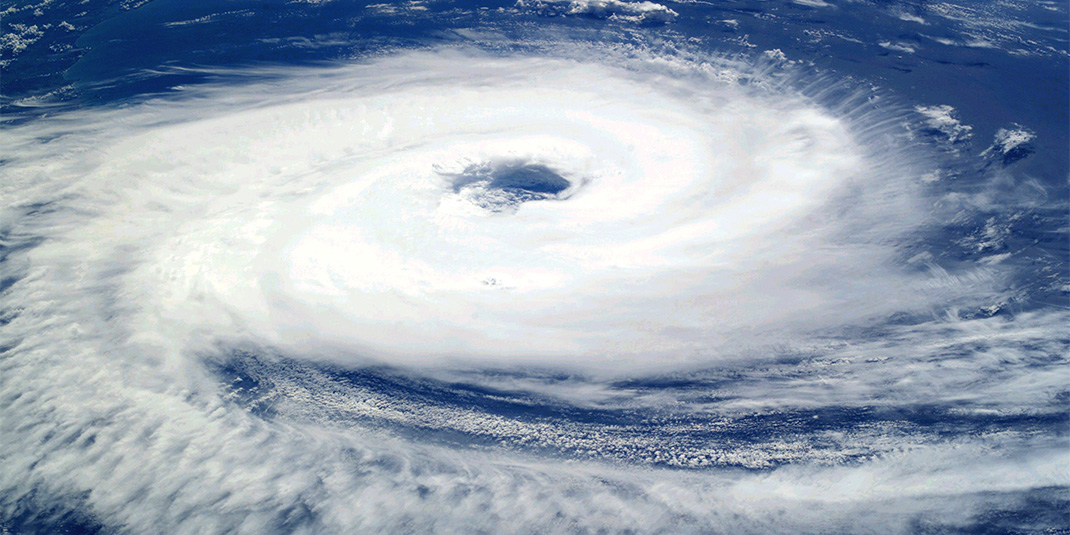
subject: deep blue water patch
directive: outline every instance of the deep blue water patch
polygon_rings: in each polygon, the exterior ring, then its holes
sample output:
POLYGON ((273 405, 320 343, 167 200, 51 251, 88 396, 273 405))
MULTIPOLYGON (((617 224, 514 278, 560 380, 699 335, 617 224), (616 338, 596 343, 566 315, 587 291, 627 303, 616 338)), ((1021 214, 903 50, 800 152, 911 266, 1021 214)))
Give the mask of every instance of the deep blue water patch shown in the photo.
POLYGON ((980 511, 964 525, 954 525, 930 518, 916 520, 911 531, 920 535, 1066 535, 1070 534, 1070 487, 1055 486, 1008 492, 987 492, 976 496, 980 511))
POLYGON ((15 503, 10 503, 0 496, 0 507, 13 513, 0 518, 0 532, 21 535, 108 535, 120 532, 103 524, 94 514, 89 512, 86 505, 88 493, 84 493, 81 497, 70 498, 47 495, 42 489, 34 489, 15 503))

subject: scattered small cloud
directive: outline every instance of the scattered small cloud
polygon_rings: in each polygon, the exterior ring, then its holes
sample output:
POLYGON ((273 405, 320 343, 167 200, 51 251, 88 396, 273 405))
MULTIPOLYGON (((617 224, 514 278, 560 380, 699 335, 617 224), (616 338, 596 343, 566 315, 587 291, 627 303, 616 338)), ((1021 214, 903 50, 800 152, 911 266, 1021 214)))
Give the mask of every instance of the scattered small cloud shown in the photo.
POLYGON ((0 55, 7 56, 13 56, 20 53, 42 37, 44 34, 43 28, 40 28, 36 25, 28 25, 15 23, 9 26, 12 31, 0 36, 0 55))
POLYGON ((894 51, 912 54, 916 52, 916 49, 911 45, 907 43, 899 42, 884 41, 879 43, 879 46, 886 49, 894 51))
POLYGON ((1019 124, 1014 124, 1009 128, 1001 128, 996 132, 992 145, 982 152, 983 156, 997 159, 1005 165, 1009 165, 1030 155, 1034 152, 1033 142, 1036 138, 1035 133, 1019 124))
POLYGON ((763 52, 763 55, 771 60, 778 61, 787 61, 787 58, 783 51, 779 49, 774 49, 763 52))
POLYGON ((919 24, 928 25, 927 21, 921 17, 911 14, 903 12, 898 13, 898 19, 909 22, 914 22, 919 24))
POLYGON ((916 106, 915 110, 926 118, 925 123, 928 128, 929 133, 944 137, 948 143, 954 144, 966 142, 972 137, 972 126, 962 124, 956 116, 956 111, 951 105, 936 105, 934 106, 916 106))

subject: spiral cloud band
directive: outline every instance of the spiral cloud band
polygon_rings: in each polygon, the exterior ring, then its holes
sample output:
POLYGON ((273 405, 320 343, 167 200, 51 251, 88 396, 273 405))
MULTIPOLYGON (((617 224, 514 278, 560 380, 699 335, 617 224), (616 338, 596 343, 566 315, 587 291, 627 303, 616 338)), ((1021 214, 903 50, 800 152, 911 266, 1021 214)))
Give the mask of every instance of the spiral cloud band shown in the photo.
POLYGON ((567 54, 493 54, 459 50, 411 51, 333 68, 227 74, 247 80, 192 88, 127 107, 70 112, 5 132, 12 156, 4 171, 4 195, 10 202, 5 252, 3 489, 9 518, 33 510, 62 512, 71 499, 91 521, 135 532, 450 532, 596 532, 600 530, 768 532, 852 527, 857 532, 908 531, 941 513, 940 522, 967 522, 988 497, 1068 484, 1065 453, 1046 434, 992 426, 977 435, 944 442, 921 423, 893 423, 881 407, 956 400, 965 427, 987 401, 1043 424, 1059 393, 1060 372, 1043 364, 1064 345, 1053 336, 1065 313, 964 319, 947 310, 988 305, 1011 275, 990 264, 948 271, 911 247, 942 214, 931 190, 934 157, 910 140, 904 112, 876 92, 797 78, 776 69, 722 58, 669 57, 632 49, 593 48, 567 54), (633 378, 711 368, 707 398, 685 388, 648 391, 633 378), (847 405, 868 423, 847 434, 826 429, 811 435, 793 425, 836 415, 847 405), (769 436, 742 438, 735 431, 774 415, 771 406, 789 411, 769 436), (641 415, 595 424, 582 415, 612 407, 641 415), (1030 389, 998 388, 975 370, 1005 362, 1001 381, 1030 389), (880 342, 853 340, 851 332, 886 328, 880 342), (454 435, 477 437, 484 447, 450 446, 454 435), (717 445, 686 437, 697 430, 720 434, 717 445), (942 475, 934 481, 917 481, 916 466, 942 475), (882 438, 895 434, 907 448, 892 447, 882 438), (417 431, 447 438, 410 440, 417 431))
POLYGON ((691 80, 641 79, 629 71, 565 60, 465 58, 454 54, 415 54, 341 72, 314 100, 263 106, 132 134, 109 148, 103 164, 86 177, 94 184, 107 183, 118 197, 68 239, 87 244, 104 235, 138 262, 121 280, 124 294, 140 305, 132 331, 161 338, 164 347, 238 333, 267 344, 308 350, 324 344, 361 355, 415 359, 459 357, 645 361, 710 353, 719 340, 740 329, 765 330, 791 323, 805 324, 815 310, 837 310, 845 319, 917 307, 922 300, 917 285, 882 267, 893 252, 872 242, 845 244, 838 223, 813 215, 838 203, 846 187, 856 188, 851 209, 874 217, 920 221, 906 190, 916 178, 909 166, 872 160, 848 122, 794 96, 748 94, 738 87, 692 73, 691 80), (154 222, 119 214, 159 214, 154 222), (825 272, 851 269, 829 281, 825 272), (427 79, 407 80, 410 72, 422 72, 427 79))

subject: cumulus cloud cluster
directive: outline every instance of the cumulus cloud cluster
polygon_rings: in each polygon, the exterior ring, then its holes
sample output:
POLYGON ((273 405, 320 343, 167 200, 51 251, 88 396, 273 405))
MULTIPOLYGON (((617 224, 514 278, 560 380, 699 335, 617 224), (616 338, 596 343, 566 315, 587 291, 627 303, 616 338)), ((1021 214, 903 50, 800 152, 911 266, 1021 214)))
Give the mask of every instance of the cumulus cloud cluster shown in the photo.
POLYGON ((956 111, 953 107, 946 105, 935 105, 933 106, 917 106, 914 110, 926 117, 926 124, 931 131, 945 137, 948 143, 954 144, 967 142, 972 136, 972 126, 963 124, 958 120, 956 111))
POLYGON ((1001 128, 996 131, 992 145, 985 150, 982 155, 997 159, 1006 165, 1019 160, 1033 153, 1033 142, 1036 136, 1031 130, 1020 125, 1016 124, 1009 128, 1001 128))
POLYGON ((668 23, 674 21, 678 13, 664 5, 649 1, 593 0, 518 0, 516 6, 525 9, 529 9, 546 16, 578 15, 599 18, 610 18, 623 21, 645 23, 668 23))

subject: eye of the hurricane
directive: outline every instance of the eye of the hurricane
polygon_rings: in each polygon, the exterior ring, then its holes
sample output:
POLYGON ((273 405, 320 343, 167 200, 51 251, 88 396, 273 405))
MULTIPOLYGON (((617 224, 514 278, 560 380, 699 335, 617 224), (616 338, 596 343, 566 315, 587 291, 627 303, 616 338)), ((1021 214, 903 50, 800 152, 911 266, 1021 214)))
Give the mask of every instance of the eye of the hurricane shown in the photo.
POLYGON ((547 165, 523 161, 507 161, 505 162, 484 162, 467 165, 461 172, 449 172, 437 170, 438 174, 448 180, 453 191, 474 204, 494 213, 514 213, 522 203, 533 201, 554 200, 562 200, 568 198, 575 190, 573 183, 547 165))

